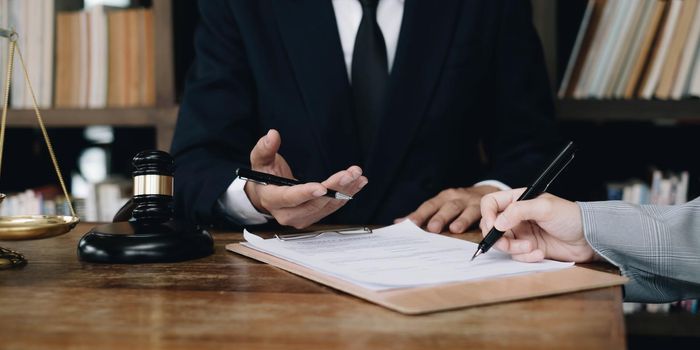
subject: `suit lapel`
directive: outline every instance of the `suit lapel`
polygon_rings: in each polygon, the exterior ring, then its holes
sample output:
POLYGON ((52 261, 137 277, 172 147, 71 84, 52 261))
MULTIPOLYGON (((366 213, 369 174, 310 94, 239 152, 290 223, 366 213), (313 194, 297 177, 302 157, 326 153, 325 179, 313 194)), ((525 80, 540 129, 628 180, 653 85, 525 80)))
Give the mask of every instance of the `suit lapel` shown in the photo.
POLYGON ((354 164, 359 164, 360 154, 357 132, 352 117, 351 92, 336 22, 331 1, 307 0, 272 1, 280 33, 309 117, 307 127, 311 128, 316 139, 317 146, 329 175, 354 164))
POLYGON ((439 1, 421 0, 406 0, 396 56, 390 79, 386 114, 379 126, 378 136, 366 165, 366 172, 371 183, 363 191, 363 196, 367 196, 369 204, 361 209, 364 221, 371 220, 373 213, 382 201, 402 162, 426 112, 443 67, 454 32, 455 19, 459 9, 460 0, 443 0, 439 1))

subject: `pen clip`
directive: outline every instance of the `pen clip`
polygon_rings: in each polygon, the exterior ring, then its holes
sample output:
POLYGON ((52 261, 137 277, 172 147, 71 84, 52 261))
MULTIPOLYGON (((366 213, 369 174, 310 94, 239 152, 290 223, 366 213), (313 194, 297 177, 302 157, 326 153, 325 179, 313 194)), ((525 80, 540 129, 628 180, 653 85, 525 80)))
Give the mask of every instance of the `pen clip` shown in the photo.
POLYGON ((245 177, 239 175, 238 178, 243 179, 241 180, 253 182, 262 185, 268 185, 268 183, 261 181, 256 180, 245 177))
POLYGON ((566 162, 550 180, 549 178, 549 181, 542 192, 546 192, 549 187, 553 182, 569 164, 574 158, 576 154, 572 153, 568 160, 566 162))

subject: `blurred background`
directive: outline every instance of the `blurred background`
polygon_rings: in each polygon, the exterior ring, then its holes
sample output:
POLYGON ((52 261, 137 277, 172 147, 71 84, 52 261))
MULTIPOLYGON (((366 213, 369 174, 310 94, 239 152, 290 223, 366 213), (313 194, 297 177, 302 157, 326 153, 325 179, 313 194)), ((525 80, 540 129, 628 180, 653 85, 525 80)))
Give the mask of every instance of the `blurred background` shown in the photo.
MULTIPOLYGON (((700 138, 700 19, 698 0, 533 0, 533 20, 542 41, 556 104, 557 118, 563 138, 575 141, 579 149, 575 160, 550 191, 572 200, 620 199, 637 203, 679 204, 700 194, 700 165, 694 140, 700 138)), ((77 208, 84 221, 109 221, 120 205, 131 196, 131 157, 140 150, 155 148, 169 150, 185 75, 193 59, 193 32, 198 19, 197 1, 175 0, 0 0, 0 27, 15 26, 40 107, 77 208)), ((17 67, 11 97, 0 190, 11 195, 1 209, 1 214, 56 213, 65 209, 44 142, 37 126, 30 98, 17 67)), ((645 305, 626 305, 631 347, 647 342, 689 339, 700 336, 697 301, 683 304, 645 305)), ((1 40, 0 76, 5 77, 7 40, 1 40)))

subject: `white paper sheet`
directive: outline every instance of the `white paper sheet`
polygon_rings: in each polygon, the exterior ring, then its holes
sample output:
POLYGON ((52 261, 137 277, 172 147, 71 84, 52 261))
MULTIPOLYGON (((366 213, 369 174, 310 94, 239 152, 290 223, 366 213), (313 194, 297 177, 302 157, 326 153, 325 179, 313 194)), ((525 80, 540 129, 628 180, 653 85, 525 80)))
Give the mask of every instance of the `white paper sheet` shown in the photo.
POLYGON ((315 238, 293 241, 282 241, 275 238, 264 239, 244 230, 245 245, 249 247, 295 263, 339 278, 371 290, 382 290, 430 285, 534 272, 555 270, 571 267, 573 263, 559 262, 548 260, 537 263, 525 263, 514 261, 508 255, 493 249, 471 262, 469 260, 477 248, 477 244, 441 235, 425 232, 408 220, 401 223, 375 230, 372 234, 350 235, 340 235, 336 233, 326 233, 315 238))

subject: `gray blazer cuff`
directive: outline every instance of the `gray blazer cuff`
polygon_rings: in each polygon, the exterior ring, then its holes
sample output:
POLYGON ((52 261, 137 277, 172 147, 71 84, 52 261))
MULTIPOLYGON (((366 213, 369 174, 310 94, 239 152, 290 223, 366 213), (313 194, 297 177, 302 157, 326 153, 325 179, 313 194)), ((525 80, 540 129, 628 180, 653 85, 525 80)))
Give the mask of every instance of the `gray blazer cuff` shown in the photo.
POLYGON ((593 249, 600 255, 619 268, 623 274, 631 280, 625 287, 625 301, 666 302, 691 297, 700 293, 700 285, 693 283, 698 278, 696 272, 679 259, 687 255, 682 251, 691 247, 683 247, 683 236, 687 236, 693 232, 692 228, 674 224, 675 215, 669 215, 667 207, 655 206, 640 206, 618 201, 607 201, 603 202, 578 202, 581 211, 584 236, 593 249), (680 226, 682 231, 677 233, 680 226))

